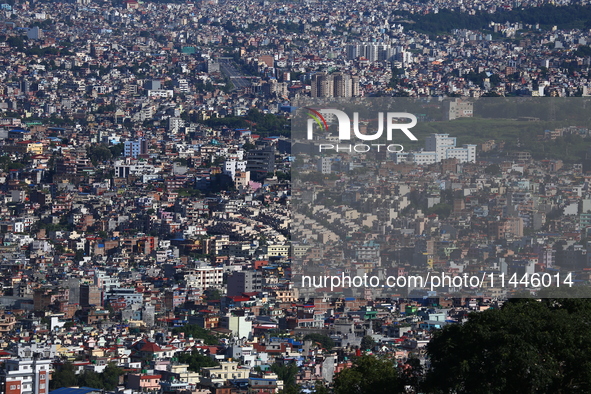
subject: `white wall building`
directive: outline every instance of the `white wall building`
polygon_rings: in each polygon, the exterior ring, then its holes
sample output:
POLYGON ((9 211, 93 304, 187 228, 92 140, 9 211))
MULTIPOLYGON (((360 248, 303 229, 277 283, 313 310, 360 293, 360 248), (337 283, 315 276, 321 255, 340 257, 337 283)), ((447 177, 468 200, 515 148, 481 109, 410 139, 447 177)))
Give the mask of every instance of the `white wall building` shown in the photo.
POLYGON ((331 159, 328 157, 322 157, 318 159, 317 165, 317 169, 320 173, 325 174, 330 174, 331 172, 331 159))
POLYGON ((230 159, 232 160, 227 160, 224 164, 223 173, 230 176, 234 182, 236 176, 236 172, 244 172, 246 171, 246 167, 247 161, 243 160, 238 160, 230 159))
POLYGON ((0 376, 0 391, 6 394, 47 394, 49 390, 51 359, 42 359, 38 360, 32 359, 10 359, 5 361, 5 366, 0 376))
POLYGON ((425 152, 435 152, 435 162, 439 162, 445 159, 456 158, 460 163, 471 162, 476 162, 476 145, 464 145, 460 148, 456 146, 456 137, 450 137, 449 134, 432 134, 425 140, 425 152))
POLYGON ((413 163, 421 165, 427 165, 437 163, 447 159, 455 158, 461 163, 471 162, 472 163, 476 162, 476 145, 465 144, 461 147, 456 147, 456 137, 451 137, 447 134, 432 134, 426 138, 424 150, 413 152, 399 152, 393 153, 391 157, 396 164, 407 163, 413 163))

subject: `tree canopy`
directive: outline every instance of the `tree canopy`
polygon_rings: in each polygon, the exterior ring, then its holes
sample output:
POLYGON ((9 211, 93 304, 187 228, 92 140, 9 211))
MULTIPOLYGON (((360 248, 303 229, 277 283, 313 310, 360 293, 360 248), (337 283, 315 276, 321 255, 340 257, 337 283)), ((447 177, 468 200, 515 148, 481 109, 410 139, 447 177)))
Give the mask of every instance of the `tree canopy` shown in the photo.
POLYGON ((326 335, 314 333, 310 333, 312 334, 307 334, 303 339, 305 340, 303 341, 310 340, 314 342, 320 343, 322 347, 328 351, 332 350, 332 349, 335 345, 335 344, 334 340, 326 335))
POLYGON ((219 344, 219 340, 217 336, 210 331, 201 327, 197 325, 193 325, 189 324, 182 327, 178 327, 173 329, 173 333, 177 334, 181 332, 188 336, 191 336, 196 339, 203 339, 204 343, 208 345, 215 345, 219 344))
POLYGON ((49 388, 54 389, 66 387, 82 386, 100 389, 113 390, 118 386, 120 377, 125 371, 113 363, 109 363, 101 374, 93 371, 86 371, 76 376, 74 365, 67 361, 62 367, 53 373, 49 388))
POLYGON ((199 373, 202 367, 210 367, 217 366, 220 364, 210 357, 202 354, 198 350, 194 350, 190 353, 181 353, 178 357, 178 361, 189 365, 188 369, 199 373))
POLYGON ((386 394, 401 393, 405 392, 403 381, 399 377, 397 369, 392 360, 386 360, 371 356, 363 356, 355 360, 352 367, 344 370, 337 374, 334 380, 334 394, 386 394))
POLYGON ((295 363, 290 363, 286 365, 278 363, 273 363, 270 368, 275 373, 276 373, 280 380, 283 380, 285 387, 296 387, 296 376, 298 373, 298 368, 295 363))
POLYGON ((527 393, 550 392, 561 393, 591 392, 591 332, 588 327, 591 322, 591 304, 588 300, 574 299, 551 299, 542 301, 522 300, 506 303, 503 308, 472 314, 464 325, 450 325, 435 334, 427 348, 431 361, 431 368, 426 377, 427 392, 440 393, 527 393))

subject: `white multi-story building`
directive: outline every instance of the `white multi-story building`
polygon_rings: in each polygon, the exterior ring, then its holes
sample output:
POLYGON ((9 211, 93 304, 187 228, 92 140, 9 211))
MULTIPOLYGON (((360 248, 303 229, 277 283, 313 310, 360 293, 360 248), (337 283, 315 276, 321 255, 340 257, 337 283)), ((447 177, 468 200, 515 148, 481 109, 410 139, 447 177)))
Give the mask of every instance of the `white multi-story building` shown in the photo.
POLYGON ((4 369, 0 375, 0 392, 7 394, 47 394, 49 390, 51 360, 47 359, 32 359, 13 359, 5 360, 4 365, 4 369))
POLYGON ((229 159, 231 160, 227 160, 224 164, 223 173, 230 176, 234 182, 236 175, 237 172, 245 172, 246 170, 247 161, 243 160, 239 160, 229 159))
POLYGON ((444 158, 456 158, 461 163, 469 162, 474 163, 476 160, 476 145, 468 145, 464 144, 461 148, 450 148, 445 151, 446 157, 444 158))
POLYGON ((173 98, 174 94, 174 90, 157 89, 159 90, 148 90, 148 97, 155 98, 173 98))
POLYGON ((114 166, 115 172, 115 177, 120 178, 126 178, 131 175, 133 176, 146 175, 156 174, 157 170, 153 165, 147 164, 144 162, 132 162, 117 161, 114 166))
POLYGON ((435 152, 436 156, 434 161, 438 162, 446 158, 446 150, 456 147, 456 137, 449 137, 449 134, 432 134, 426 138, 425 143, 425 151, 431 152, 435 152))
POLYGON ((223 284, 223 273, 224 269, 220 267, 200 267, 188 271, 185 277, 187 283, 187 287, 194 288, 207 289, 211 287, 218 288, 222 288, 223 284))
POLYGON ((318 159, 317 166, 317 170, 322 174, 330 174, 331 172, 331 159, 328 157, 322 157, 318 159))
POLYGON ((455 158, 461 163, 472 163, 476 162, 476 145, 465 144, 461 147, 456 147, 456 137, 451 137, 447 134, 433 134, 426 138, 424 150, 413 152, 397 152, 392 154, 393 161, 398 164, 405 163, 413 163, 421 165, 427 165, 441 162, 442 160, 455 158))
POLYGON ((188 93, 190 90, 188 81, 185 79, 179 79, 178 82, 178 87, 180 92, 183 93, 188 93))
POLYGON ((169 119, 169 123, 168 128, 169 132, 173 133, 174 134, 178 133, 183 126, 184 128, 185 123, 184 120, 179 117, 172 117, 170 118, 169 119))
POLYGON ((439 162, 445 159, 456 158, 460 163, 471 162, 476 162, 476 145, 464 145, 460 148, 456 146, 456 137, 450 137, 449 134, 433 134, 426 138, 425 145, 425 152, 435 152, 435 162, 439 162))
POLYGON ((436 163, 437 161, 435 152, 428 152, 422 151, 420 152, 412 152, 407 156, 407 160, 414 163, 421 165, 427 165, 436 163))

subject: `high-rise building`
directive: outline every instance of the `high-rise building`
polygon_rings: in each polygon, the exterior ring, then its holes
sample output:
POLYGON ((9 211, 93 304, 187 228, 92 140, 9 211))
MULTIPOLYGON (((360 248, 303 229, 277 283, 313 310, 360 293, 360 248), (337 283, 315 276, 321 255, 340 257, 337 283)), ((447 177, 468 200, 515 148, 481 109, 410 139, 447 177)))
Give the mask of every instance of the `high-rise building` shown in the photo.
POLYGON ((333 74, 334 82, 334 97, 352 97, 352 82, 350 74, 346 74, 339 72, 333 74))
POLYGON ((356 76, 351 76, 350 74, 341 72, 336 72, 332 74, 321 72, 312 76, 311 83, 311 97, 354 97, 359 95, 359 78, 356 76))
POLYGON ((334 97, 334 84, 333 76, 328 74, 325 72, 320 72, 312 76, 311 85, 311 97, 334 97))
POLYGON ((351 81, 351 93, 353 97, 359 97, 360 93, 359 88, 359 77, 357 76, 352 76, 351 81))
POLYGON ((31 40, 38 40, 42 38, 43 36, 43 32, 38 26, 34 26, 27 31, 27 38, 31 40))
POLYGON ((129 157, 136 158, 140 155, 148 153, 148 142, 142 138, 137 141, 126 141, 124 144, 124 157, 129 157))
POLYGON ((227 283, 227 296, 240 296, 244 293, 251 292, 260 292, 262 289, 262 283, 263 279, 261 273, 257 271, 241 271, 235 272, 232 275, 228 276, 227 283))
POLYGON ((345 49, 347 58, 353 60, 362 57, 372 62, 379 61, 388 61, 394 58, 397 52, 397 49, 388 44, 362 43, 355 44, 348 44, 345 49))
POLYGON ((28 94, 31 90, 31 86, 30 82, 26 79, 23 78, 21 81, 20 86, 21 92, 24 94, 28 94))
POLYGON ((348 44, 346 47, 346 54, 348 59, 355 59, 363 55, 363 46, 360 44, 348 44))
POLYGON ((183 119, 179 117, 170 117, 169 120, 168 129, 170 133, 175 134, 179 132, 182 127, 184 127, 185 123, 183 119))
POLYGON ((206 72, 209 73, 213 73, 220 72, 220 63, 216 60, 208 60, 206 67, 206 72))
POLYGON ((147 90, 160 90, 162 85, 160 80, 151 80, 145 82, 144 87, 147 90))
POLYGON ((252 150, 248 152, 246 159, 247 162, 245 170, 250 171, 252 179, 258 181, 262 180, 266 177, 268 173, 273 172, 275 167, 275 155, 274 151, 272 147, 268 147, 258 150, 252 150))
POLYGON ((98 306, 102 306, 102 298, 101 291, 98 286, 87 284, 82 284, 80 287, 80 305, 83 307, 87 307, 93 305, 98 306))

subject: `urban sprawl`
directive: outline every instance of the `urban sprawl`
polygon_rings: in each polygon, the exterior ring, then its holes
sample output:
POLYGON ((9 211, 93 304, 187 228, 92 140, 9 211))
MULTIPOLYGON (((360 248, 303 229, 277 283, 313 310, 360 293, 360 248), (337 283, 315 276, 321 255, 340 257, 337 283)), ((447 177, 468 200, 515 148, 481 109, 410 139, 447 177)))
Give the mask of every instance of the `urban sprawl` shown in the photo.
MULTIPOLYGON (((352 366, 354 357, 374 353, 403 366, 412 358, 428 369, 431 363, 425 348, 436 331, 449 324, 461 324, 470 313, 500 307, 509 296, 589 281, 591 210, 590 124, 574 123, 548 129, 535 116, 515 121, 532 129, 531 140, 455 134, 451 131, 423 133, 412 130, 419 144, 389 145, 370 150, 371 142, 339 141, 333 119, 315 140, 292 139, 291 122, 301 100, 353 100, 370 97, 444 98, 444 121, 467 124, 478 119, 477 102, 485 97, 587 97, 591 92, 591 30, 502 19, 510 13, 549 9, 545 1, 281 1, 186 1, 173 3, 129 0, 50 2, 18 0, 0 4, 0 393, 17 394, 177 393, 182 394, 278 393, 300 387, 305 393, 329 389, 338 373, 352 366), (480 28, 446 28, 430 33, 421 28, 438 17, 491 18, 480 28), (417 287, 417 275, 431 278, 417 287), (304 287, 295 276, 305 274, 304 287)), ((556 11, 576 6, 569 1, 552 1, 556 11)), ((561 116, 549 110, 550 122, 561 116)))

